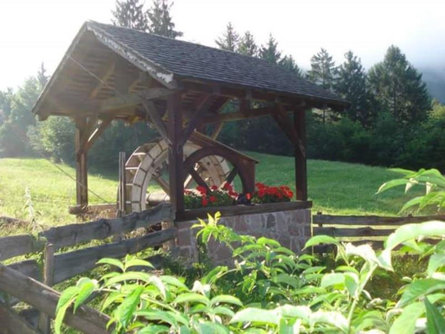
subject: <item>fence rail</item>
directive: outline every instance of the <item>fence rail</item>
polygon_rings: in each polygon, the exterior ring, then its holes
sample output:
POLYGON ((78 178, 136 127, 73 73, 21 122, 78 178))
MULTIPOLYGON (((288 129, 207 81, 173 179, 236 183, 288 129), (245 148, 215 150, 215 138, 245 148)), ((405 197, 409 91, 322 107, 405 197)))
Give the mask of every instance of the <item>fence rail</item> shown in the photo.
POLYGON ((445 215, 415 216, 398 217, 376 216, 347 216, 333 215, 315 214, 312 219, 312 225, 313 235, 327 235, 336 237, 344 241, 349 241, 355 243, 372 243, 374 247, 380 248, 383 244, 383 240, 397 228, 405 224, 419 223, 434 220, 440 220, 445 221, 445 215))
MULTIPOLYGON (((49 229, 40 233, 35 237, 31 235, 25 235, 11 236, 0 238, 0 260, 10 259, 19 256, 44 251, 45 257, 42 268, 35 259, 26 260, 10 264, 6 266, 0 264, 0 290, 10 295, 9 303, 5 304, 6 300, 0 301, 0 317, 3 328, 12 332, 20 328, 22 333, 49 333, 48 317, 53 317, 59 294, 48 286, 64 281, 94 268, 98 260, 104 257, 120 258, 128 254, 136 253, 150 247, 159 246, 175 238, 176 230, 172 228, 150 233, 140 236, 100 245, 61 253, 54 255, 55 251, 68 247, 78 246, 94 240, 100 240, 134 231, 139 228, 147 228, 163 222, 172 221, 172 210, 169 204, 163 203, 152 209, 122 217, 113 219, 102 219, 92 222, 68 225, 49 229), (40 322, 38 330, 34 328, 15 312, 10 306, 20 300, 36 308, 40 313, 40 322)), ((105 326, 108 318, 104 315, 86 307, 75 315, 70 314, 66 319, 67 324, 86 333, 106 333, 105 326)))

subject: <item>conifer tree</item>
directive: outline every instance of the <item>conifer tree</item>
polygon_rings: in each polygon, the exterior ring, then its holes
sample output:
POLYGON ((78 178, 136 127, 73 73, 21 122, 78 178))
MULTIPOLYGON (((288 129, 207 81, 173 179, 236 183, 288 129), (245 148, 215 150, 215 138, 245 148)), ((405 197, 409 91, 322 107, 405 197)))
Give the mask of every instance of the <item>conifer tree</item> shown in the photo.
POLYGON ((49 79, 49 77, 46 73, 46 69, 43 62, 42 62, 40 67, 37 73, 37 79, 42 89, 43 89, 44 85, 45 86, 49 79))
POLYGON ((278 44, 277 42, 270 33, 268 42, 260 48, 259 52, 259 56, 262 60, 263 59, 272 64, 278 64, 281 58, 281 52, 278 51, 278 44))
POLYGON ((291 72, 301 78, 303 77, 303 73, 302 71, 296 63, 292 56, 293 55, 286 55, 286 56, 282 58, 279 62, 279 65, 285 69, 291 72))
POLYGON ((147 16, 143 8, 143 3, 140 2, 140 0, 116 0, 116 9, 112 12, 114 19, 112 19, 112 23, 117 26, 119 26, 134 29, 146 32, 149 31, 149 28, 147 16))
POLYGON ((154 0, 151 8, 147 12, 148 22, 148 28, 149 32, 157 34, 163 36, 171 38, 181 37, 183 34, 182 32, 175 30, 175 25, 172 20, 170 13, 171 8, 173 4, 173 1, 170 5, 167 0, 154 0))
POLYGON ((328 90, 332 89, 334 83, 335 73, 335 63, 332 58, 327 51, 323 48, 321 48, 320 52, 319 52, 311 58, 311 69, 307 74, 309 80, 318 85, 328 90))
POLYGON ((372 120, 371 107, 369 101, 370 96, 368 92, 367 77, 364 67, 362 66, 360 58, 354 55, 352 51, 348 51, 345 55, 345 62, 339 66, 337 70, 337 78, 335 82, 335 91, 345 99, 350 102, 350 106, 346 111, 347 114, 352 120, 361 122, 363 126, 370 126, 372 120))
POLYGON ((239 34, 236 32, 231 22, 229 22, 226 27, 226 31, 224 32, 222 36, 216 39, 215 42, 219 48, 225 50, 235 52, 238 50, 238 44, 240 40, 239 34))
POLYGON ((431 100, 427 90, 426 85, 422 80, 422 74, 417 71, 407 60, 405 56, 397 46, 390 46, 382 62, 375 65, 369 71, 369 79, 372 92, 380 108, 390 112, 396 120, 406 123, 423 120, 427 115, 427 111, 431 109, 431 100))
POLYGON ((249 31, 246 31, 242 37, 240 39, 239 44, 237 50, 238 53, 249 56, 254 57, 256 57, 258 53, 258 46, 257 46, 253 36, 249 31))

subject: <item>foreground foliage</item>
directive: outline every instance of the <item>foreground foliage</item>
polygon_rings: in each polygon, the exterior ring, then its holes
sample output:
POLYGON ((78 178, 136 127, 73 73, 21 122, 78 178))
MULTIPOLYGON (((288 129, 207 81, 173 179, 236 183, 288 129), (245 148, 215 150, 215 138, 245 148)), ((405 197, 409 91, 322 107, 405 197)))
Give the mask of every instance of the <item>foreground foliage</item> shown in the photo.
POLYGON ((225 244, 233 253, 234 267, 214 267, 188 287, 184 278, 139 271, 141 267, 152 268, 149 262, 133 257, 128 257, 122 262, 115 259, 102 259, 98 264, 106 264, 114 269, 97 281, 86 278, 80 279, 76 286, 67 288, 60 298, 55 326, 56 332, 60 332, 61 321, 68 307, 73 306, 74 310, 94 293, 98 293, 101 301, 101 309, 111 316, 110 325, 116 333, 132 332, 143 333, 300 333, 412 333, 417 332, 442 333, 445 323, 443 312, 445 297, 445 223, 436 221, 402 226, 387 238, 384 249, 378 254, 368 245, 343 244, 328 236, 315 236, 307 242, 306 249, 323 244, 332 244, 336 249, 335 266, 329 269, 317 258, 309 254, 297 255, 274 240, 239 235, 229 228, 218 224, 219 215, 209 218, 208 223, 201 220, 195 227, 199 228, 198 237, 205 243, 213 238, 225 244), (427 270, 412 278, 406 278, 406 284, 401 290, 397 300, 381 300, 370 295, 367 289, 368 284, 378 270, 392 271, 392 254, 397 247, 402 247, 402 251, 413 253, 428 259, 427 270), (424 238, 437 240, 435 244, 423 242, 424 238))

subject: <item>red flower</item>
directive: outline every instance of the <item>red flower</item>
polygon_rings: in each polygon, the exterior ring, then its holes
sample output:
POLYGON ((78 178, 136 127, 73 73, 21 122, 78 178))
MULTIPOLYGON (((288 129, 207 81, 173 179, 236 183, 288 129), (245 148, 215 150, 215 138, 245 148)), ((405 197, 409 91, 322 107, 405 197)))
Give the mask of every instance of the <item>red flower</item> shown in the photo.
POLYGON ((197 189, 202 195, 204 195, 208 192, 207 191, 206 187, 202 186, 197 186, 196 190, 197 189))
POLYGON ((249 200, 251 199, 251 194, 250 193, 246 193, 246 199, 249 200))
POLYGON ((226 182, 223 187, 223 189, 229 192, 233 191, 233 187, 231 186, 232 185, 226 182))
POLYGON ((215 185, 213 185, 212 187, 211 185, 211 190, 214 191, 218 189, 219 188, 215 185))
POLYGON ((210 196, 209 199, 209 200, 211 203, 215 203, 217 200, 218 199, 214 196, 210 196))
POLYGON ((208 201, 206 197, 204 195, 201 200, 202 207, 203 205, 204 207, 208 205, 208 201))

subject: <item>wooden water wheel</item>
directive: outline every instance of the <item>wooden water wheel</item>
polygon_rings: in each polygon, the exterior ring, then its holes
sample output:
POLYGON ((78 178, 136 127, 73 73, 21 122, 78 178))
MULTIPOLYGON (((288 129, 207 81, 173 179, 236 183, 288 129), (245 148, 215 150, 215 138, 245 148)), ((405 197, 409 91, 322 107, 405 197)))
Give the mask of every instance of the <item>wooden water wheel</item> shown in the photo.
MULTIPOLYGON (((230 183, 234 181, 235 176, 239 175, 243 192, 253 191, 254 183, 254 166, 256 161, 210 138, 198 133, 194 133, 184 146, 184 167, 185 173, 184 188, 194 187, 200 185, 209 188, 213 186, 221 187, 226 182, 230 183)), ((164 139, 158 139, 140 146, 134 151, 127 161, 125 166, 126 176, 126 212, 138 212, 146 209, 150 202, 169 201, 168 164, 168 145, 164 139)))

